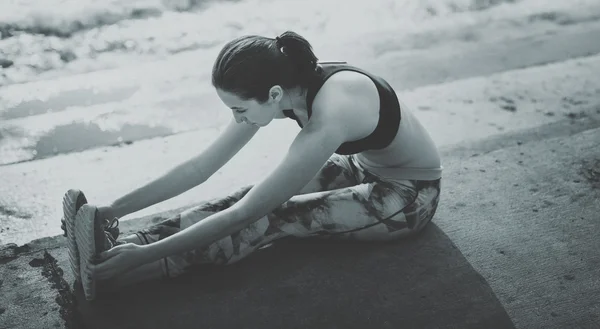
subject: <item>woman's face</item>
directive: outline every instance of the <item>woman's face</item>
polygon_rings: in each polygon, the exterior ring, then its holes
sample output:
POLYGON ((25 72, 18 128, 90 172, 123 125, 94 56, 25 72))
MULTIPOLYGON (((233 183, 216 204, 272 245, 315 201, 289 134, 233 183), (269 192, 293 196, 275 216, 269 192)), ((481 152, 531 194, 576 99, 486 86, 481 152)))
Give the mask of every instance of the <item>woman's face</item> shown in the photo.
POLYGON ((245 123, 263 127, 269 124, 276 116, 279 111, 279 102, 281 96, 270 94, 271 97, 264 103, 260 103, 254 99, 246 100, 239 97, 235 94, 217 88, 217 93, 219 97, 225 105, 232 109, 234 117, 238 123, 244 122, 245 123))

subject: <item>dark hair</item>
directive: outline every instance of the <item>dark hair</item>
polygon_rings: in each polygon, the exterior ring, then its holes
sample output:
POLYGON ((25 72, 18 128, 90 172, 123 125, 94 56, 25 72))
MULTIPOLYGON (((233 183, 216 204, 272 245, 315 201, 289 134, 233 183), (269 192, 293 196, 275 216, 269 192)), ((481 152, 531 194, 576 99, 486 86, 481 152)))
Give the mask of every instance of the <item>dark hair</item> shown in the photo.
POLYGON ((310 43, 303 37, 291 31, 287 31, 274 39, 256 35, 242 36, 227 43, 220 52, 214 64, 212 74, 212 85, 217 88, 234 93, 243 99, 255 99, 260 102, 264 102, 269 98, 268 91, 272 86, 279 85, 284 88, 291 88, 297 86, 306 87, 310 80, 315 74, 318 59, 313 52, 310 43))

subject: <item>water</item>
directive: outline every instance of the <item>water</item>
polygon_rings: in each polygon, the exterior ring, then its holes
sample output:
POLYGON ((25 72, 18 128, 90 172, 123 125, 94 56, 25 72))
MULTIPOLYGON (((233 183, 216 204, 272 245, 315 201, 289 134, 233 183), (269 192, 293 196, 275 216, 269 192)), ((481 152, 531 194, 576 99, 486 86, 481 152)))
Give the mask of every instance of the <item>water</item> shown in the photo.
POLYGON ((345 43, 362 46, 378 39, 378 34, 384 36, 393 33, 394 38, 401 39, 403 49, 427 47, 437 43, 481 37, 501 37, 526 28, 539 27, 544 28, 546 24, 568 24, 598 17, 598 0, 577 0, 569 2, 554 0, 388 0, 352 2, 341 0, 245 0, 241 1, 177 0, 118 0, 106 1, 84 0, 5 0, 0 3, 0 63, 3 67, 0 76, 0 86, 5 85, 78 73, 132 65, 137 63, 164 59, 176 53, 193 51, 214 50, 230 39, 241 34, 257 33, 273 37, 288 28, 307 36, 311 42, 324 48, 345 43), (485 33, 481 34, 483 30, 492 30, 498 33, 485 33))

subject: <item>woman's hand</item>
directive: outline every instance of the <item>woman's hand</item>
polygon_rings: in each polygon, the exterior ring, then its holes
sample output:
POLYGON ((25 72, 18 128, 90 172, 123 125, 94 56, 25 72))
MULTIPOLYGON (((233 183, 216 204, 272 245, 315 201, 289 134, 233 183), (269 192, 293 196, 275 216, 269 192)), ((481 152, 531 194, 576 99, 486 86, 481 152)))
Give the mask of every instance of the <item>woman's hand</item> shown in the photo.
POLYGON ((107 251, 100 253, 98 262, 94 265, 90 264, 89 266, 95 279, 106 280, 134 269, 150 261, 143 246, 137 245, 132 243, 128 243, 116 246, 107 251))

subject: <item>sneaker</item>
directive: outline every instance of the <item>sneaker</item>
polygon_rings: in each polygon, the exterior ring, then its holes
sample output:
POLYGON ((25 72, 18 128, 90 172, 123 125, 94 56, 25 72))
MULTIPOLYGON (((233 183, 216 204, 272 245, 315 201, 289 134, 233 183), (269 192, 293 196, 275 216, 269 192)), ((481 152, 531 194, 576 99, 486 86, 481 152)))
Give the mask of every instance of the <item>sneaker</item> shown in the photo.
POLYGON ((67 242, 69 258, 71 268, 77 279, 79 278, 80 269, 79 266, 79 254, 75 239, 75 220, 78 210, 85 204, 87 204, 87 200, 84 194, 78 190, 70 189, 65 194, 63 198, 63 217, 61 220, 62 224, 61 227, 64 232, 63 236, 67 237, 67 242))
POLYGON ((98 254, 120 244, 112 234, 115 230, 114 223, 119 223, 116 219, 111 222, 107 220, 103 220, 97 217, 97 207, 85 204, 79 210, 76 215, 75 226, 75 238, 80 258, 80 281, 82 285, 85 296, 88 301, 95 299, 96 293, 96 283, 88 267, 89 264, 94 264, 98 254))
MULTIPOLYGON (((76 242, 75 227, 76 214, 83 205, 88 203, 87 199, 82 191, 74 189, 70 189, 65 194, 63 198, 63 217, 61 220, 61 229, 64 231, 63 236, 67 237, 67 243, 71 268, 77 280, 80 280, 80 260, 79 253, 76 242)), ((110 223, 105 223, 105 228, 111 235, 114 241, 119 236, 118 221, 116 218, 110 223), (116 226, 114 225, 116 221, 116 226)))

